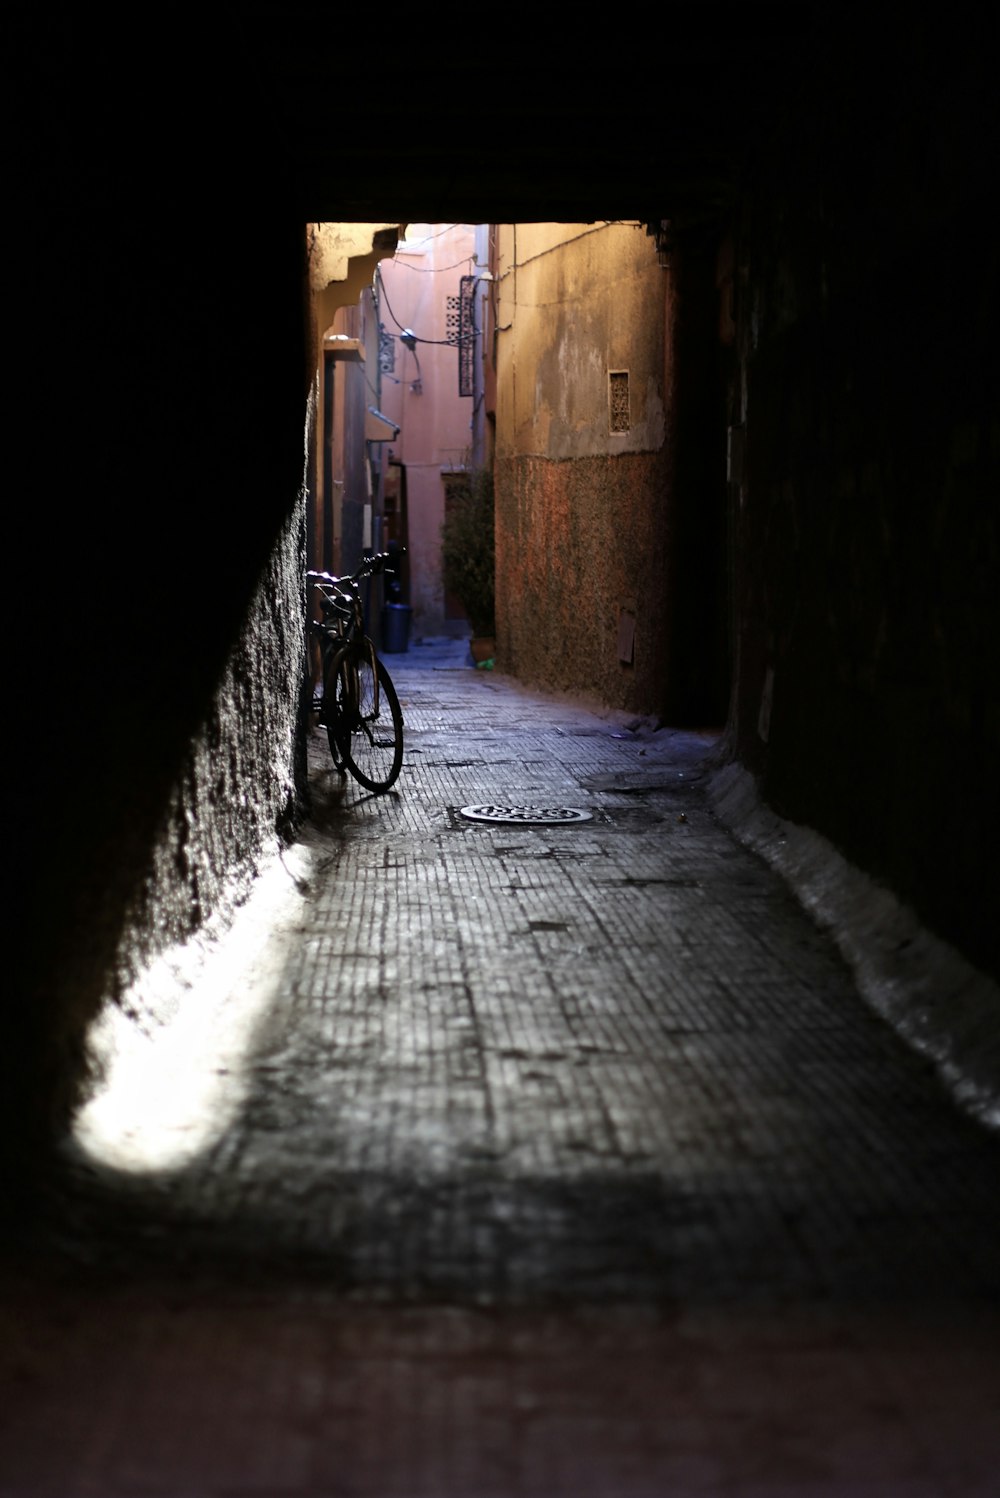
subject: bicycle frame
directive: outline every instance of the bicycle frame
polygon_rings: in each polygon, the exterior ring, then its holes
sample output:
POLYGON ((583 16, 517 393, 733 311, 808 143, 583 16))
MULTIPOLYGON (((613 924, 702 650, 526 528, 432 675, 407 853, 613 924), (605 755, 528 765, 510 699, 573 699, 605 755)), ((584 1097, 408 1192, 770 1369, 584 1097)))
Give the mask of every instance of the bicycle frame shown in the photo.
POLYGON ((311 570, 305 576, 316 589, 323 618, 311 621, 310 630, 320 647, 323 676, 323 693, 313 697, 313 707, 327 731, 335 766, 342 774, 347 768, 360 783, 377 793, 388 789, 398 776, 402 758, 402 715, 392 682, 365 630, 360 580, 383 573, 392 556, 381 552, 367 558, 353 575, 342 577, 311 570))
MULTIPOLYGON (((376 665, 375 647, 364 631, 364 618, 359 586, 357 578, 334 578, 330 575, 310 572, 306 575, 313 581, 320 595, 320 606, 324 615, 323 621, 312 621, 313 634, 319 639, 325 673, 335 655, 362 653, 366 656, 374 673, 376 665)), ((378 708, 378 699, 376 694, 376 712, 378 708)))

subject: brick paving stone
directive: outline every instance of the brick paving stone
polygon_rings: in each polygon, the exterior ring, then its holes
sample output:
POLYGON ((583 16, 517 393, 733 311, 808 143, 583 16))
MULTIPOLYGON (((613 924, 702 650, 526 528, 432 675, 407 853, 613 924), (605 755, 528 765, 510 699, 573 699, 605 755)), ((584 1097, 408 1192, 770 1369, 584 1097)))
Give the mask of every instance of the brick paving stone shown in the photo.
POLYGON ((406 714, 406 758, 396 793, 375 799, 333 773, 318 734, 310 748, 316 814, 295 854, 303 891, 275 919, 269 939, 204 1008, 191 1061, 170 1050, 171 1133, 179 1154, 127 1172, 70 1149, 30 1262, 12 1263, 0 1312, 0 1498, 240 1498, 361 1498, 810 1494, 953 1498, 992 1491, 1000 1444, 990 1413, 1000 1406, 1000 1141, 956 1108, 934 1075, 860 998, 846 965, 779 878, 715 819, 706 792, 710 736, 630 730, 626 720, 464 666, 454 647, 415 646, 388 661, 406 714), (459 808, 485 802, 583 807, 591 821, 557 827, 467 822, 459 808), (179 1107, 196 1071, 208 1101, 186 1122, 179 1107))

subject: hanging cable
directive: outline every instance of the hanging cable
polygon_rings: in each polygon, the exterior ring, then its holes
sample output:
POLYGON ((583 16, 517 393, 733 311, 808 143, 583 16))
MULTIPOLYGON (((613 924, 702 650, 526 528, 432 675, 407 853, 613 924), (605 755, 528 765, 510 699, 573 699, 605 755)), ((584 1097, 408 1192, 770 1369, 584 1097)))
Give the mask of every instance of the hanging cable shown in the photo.
POLYGON ((431 340, 422 338, 400 322, 393 311, 386 292, 384 280, 379 266, 375 272, 386 308, 392 320, 400 331, 398 335, 407 346, 412 348, 412 344, 407 341, 410 337, 416 342, 434 346, 455 347, 455 341, 450 339, 440 340, 431 340))

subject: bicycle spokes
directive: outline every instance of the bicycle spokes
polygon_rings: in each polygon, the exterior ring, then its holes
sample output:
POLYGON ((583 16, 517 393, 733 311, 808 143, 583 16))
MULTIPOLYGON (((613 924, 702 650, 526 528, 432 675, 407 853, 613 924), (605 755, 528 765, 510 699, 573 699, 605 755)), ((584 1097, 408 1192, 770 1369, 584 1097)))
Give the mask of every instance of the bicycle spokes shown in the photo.
POLYGON ((369 558, 351 578, 336 578, 329 574, 309 571, 307 577, 320 594, 324 620, 311 626, 320 640, 324 661, 324 692, 320 722, 327 730, 332 755, 338 770, 343 764, 361 784, 378 793, 387 790, 398 777, 403 755, 402 714, 392 682, 371 641, 364 633, 359 579, 383 571, 384 556, 369 558))
POLYGON ((357 706, 345 750, 348 767, 360 783, 377 792, 387 790, 395 781, 399 773, 403 754, 402 713, 391 681, 382 662, 362 657, 353 676, 356 684, 352 690, 357 706))

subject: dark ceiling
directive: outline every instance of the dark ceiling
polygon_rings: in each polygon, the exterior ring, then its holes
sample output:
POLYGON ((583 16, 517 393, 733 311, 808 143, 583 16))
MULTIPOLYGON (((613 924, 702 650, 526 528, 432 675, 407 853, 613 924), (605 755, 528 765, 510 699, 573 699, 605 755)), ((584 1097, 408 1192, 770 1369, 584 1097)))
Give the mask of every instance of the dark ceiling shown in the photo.
POLYGON ((630 31, 627 44, 610 43, 600 61, 577 62, 560 39, 549 57, 504 64, 502 47, 471 49, 468 77, 413 55, 388 72, 359 73, 356 109, 345 111, 341 92, 315 52, 290 48, 267 69, 270 78, 280 75, 281 87, 271 92, 268 109, 274 142, 298 138, 301 148, 282 170, 286 189, 311 200, 310 218, 491 221, 685 217, 712 211, 735 191, 753 158, 803 105, 803 78, 815 71, 820 29, 807 8, 777 13, 763 8, 749 21, 671 19, 658 36, 642 28, 630 31), (329 100, 328 129, 323 122, 322 99, 329 100))
POLYGON ((37 11, 18 65, 22 95, 13 171, 24 171, 30 196, 39 193, 38 161, 46 163, 44 189, 65 213, 171 209, 218 218, 275 210, 307 220, 442 221, 591 220, 609 218, 696 220, 712 216, 754 184, 756 173, 800 170, 803 143, 863 158, 872 139, 906 153, 910 143, 892 136, 899 115, 927 117, 932 131, 984 83, 989 20, 947 26, 930 15, 895 22, 883 35, 853 12, 817 6, 691 7, 574 16, 572 32, 563 12, 552 22, 528 15, 451 23, 432 36, 423 19, 313 6, 213 7, 194 23, 169 15, 148 40, 132 34, 122 17, 37 11), (964 87, 968 69, 980 71, 972 90, 964 87))

